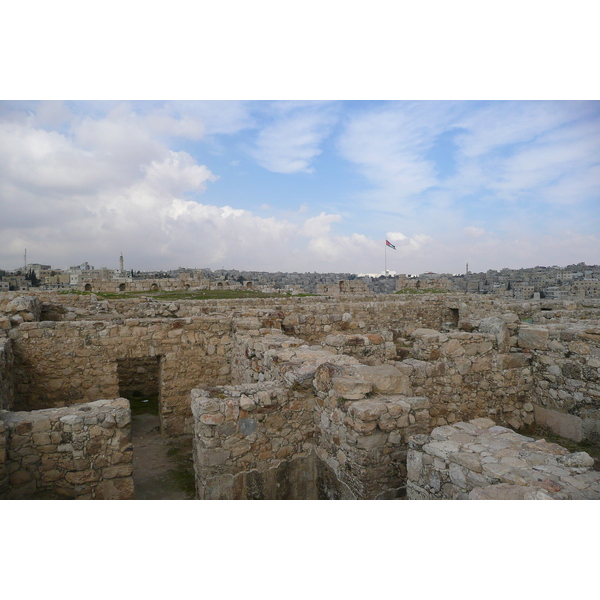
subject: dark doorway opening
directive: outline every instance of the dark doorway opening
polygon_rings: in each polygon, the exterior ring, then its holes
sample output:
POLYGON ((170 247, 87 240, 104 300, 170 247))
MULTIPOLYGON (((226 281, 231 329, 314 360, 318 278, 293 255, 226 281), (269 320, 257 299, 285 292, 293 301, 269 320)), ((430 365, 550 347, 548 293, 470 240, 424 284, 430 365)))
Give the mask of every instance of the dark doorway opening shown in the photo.
POLYGON ((459 309, 457 308, 450 308, 450 317, 451 321, 450 322, 455 325, 458 326, 459 320, 459 309))
POLYGON ((119 384, 119 395, 130 400, 132 415, 139 414, 151 414, 159 417, 160 364, 158 357, 145 357, 118 360, 117 369, 119 384))

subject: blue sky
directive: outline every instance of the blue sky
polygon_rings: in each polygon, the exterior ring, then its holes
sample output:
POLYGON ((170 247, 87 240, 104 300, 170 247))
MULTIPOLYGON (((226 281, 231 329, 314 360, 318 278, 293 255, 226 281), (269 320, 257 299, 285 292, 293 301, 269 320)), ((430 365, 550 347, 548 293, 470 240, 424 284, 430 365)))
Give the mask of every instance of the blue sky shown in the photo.
POLYGON ((150 269, 186 267, 286 271, 378 272, 383 269, 385 238, 398 248, 386 251, 388 268, 401 272, 463 272, 466 261, 474 271, 600 261, 600 101, 278 101, 122 101, 2 101, 0 109, 0 269, 20 266, 25 247, 30 261, 64 267, 87 261, 97 266, 116 267, 122 250, 127 268, 150 269))

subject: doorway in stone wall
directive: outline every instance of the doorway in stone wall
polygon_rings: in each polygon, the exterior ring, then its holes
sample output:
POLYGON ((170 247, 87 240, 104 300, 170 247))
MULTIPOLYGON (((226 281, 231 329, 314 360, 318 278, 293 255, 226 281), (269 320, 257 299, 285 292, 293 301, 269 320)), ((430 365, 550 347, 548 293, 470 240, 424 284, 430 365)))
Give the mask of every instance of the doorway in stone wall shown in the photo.
POLYGON ((117 372, 119 384, 119 395, 130 400, 132 415, 137 414, 151 415, 156 417, 157 423, 160 427, 159 414, 160 370, 160 357, 143 357, 139 358, 125 358, 117 361, 117 372))
POLYGON ((161 400, 161 357, 142 357, 117 360, 117 368, 119 384, 119 394, 130 401, 132 417, 131 429, 133 450, 134 499, 192 499, 195 493, 191 440, 184 438, 171 440, 162 435, 160 414, 161 400))

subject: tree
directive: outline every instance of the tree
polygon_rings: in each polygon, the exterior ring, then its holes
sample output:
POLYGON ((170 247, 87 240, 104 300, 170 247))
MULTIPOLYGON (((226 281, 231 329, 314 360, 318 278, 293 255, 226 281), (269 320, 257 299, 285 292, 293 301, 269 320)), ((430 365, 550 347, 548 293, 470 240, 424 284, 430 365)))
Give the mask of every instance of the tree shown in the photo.
POLYGON ((25 279, 30 281, 33 288, 34 287, 39 287, 40 283, 40 281, 33 270, 32 269, 25 275, 25 279))

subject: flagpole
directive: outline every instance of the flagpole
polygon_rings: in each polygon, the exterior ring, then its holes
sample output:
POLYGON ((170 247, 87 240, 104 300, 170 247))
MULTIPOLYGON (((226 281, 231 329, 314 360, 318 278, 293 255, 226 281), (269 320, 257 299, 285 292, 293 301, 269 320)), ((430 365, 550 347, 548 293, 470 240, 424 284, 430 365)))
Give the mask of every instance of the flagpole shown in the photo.
POLYGON ((386 240, 384 255, 385 256, 384 261, 384 275, 388 276, 387 275, 387 242, 386 240))

